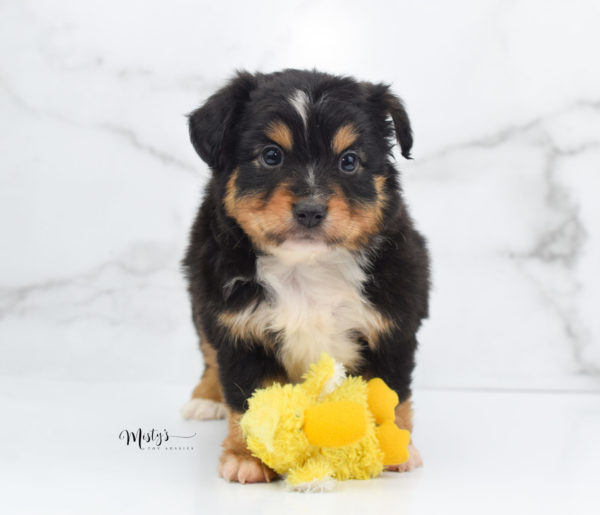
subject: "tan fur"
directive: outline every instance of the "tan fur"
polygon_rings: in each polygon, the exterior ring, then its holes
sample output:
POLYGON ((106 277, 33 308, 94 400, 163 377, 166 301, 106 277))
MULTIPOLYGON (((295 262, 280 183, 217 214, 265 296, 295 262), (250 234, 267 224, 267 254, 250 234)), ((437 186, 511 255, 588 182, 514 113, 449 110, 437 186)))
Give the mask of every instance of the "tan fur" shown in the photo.
POLYGON ((373 315, 371 320, 370 333, 362 335, 366 340, 371 350, 375 350, 377 346, 379 338, 382 335, 389 334, 396 324, 392 321, 374 309, 372 309, 373 315))
POLYGON ((238 171, 236 170, 232 175, 227 184, 227 189, 224 203, 227 214, 236 220, 256 245, 263 248, 270 243, 276 242, 278 238, 283 238, 292 226, 292 205, 294 201, 294 197, 287 189, 285 184, 279 185, 268 199, 264 199, 261 194, 238 196, 235 184, 237 179, 238 171))
MULTIPOLYGON (((231 453, 245 455, 250 455, 250 452, 247 447, 241 430, 240 423, 243 413, 236 412, 228 408, 228 435, 225 439, 222 444, 223 449, 231 453)), ((285 378, 281 377, 276 378, 268 378, 261 382, 260 388, 264 388, 270 386, 276 382, 283 384, 287 382, 285 378)))
POLYGON ((332 148, 336 154, 338 154, 344 151, 354 143, 358 137, 358 132, 355 126, 351 124, 345 124, 338 129, 335 134, 332 140, 332 148))
MULTIPOLYGON (((412 433, 413 429, 413 411, 411 399, 409 398, 395 408, 395 422, 401 429, 406 429, 412 433)), ((407 472, 420 467, 423 466, 423 461, 417 448, 415 447, 413 442, 411 442, 408 448, 410 459, 402 464, 394 465, 389 465, 385 467, 385 470, 397 472, 407 472)))
POLYGON ((269 482, 278 475, 275 472, 264 464, 258 459, 252 456, 245 443, 240 426, 241 414, 229 410, 228 419, 228 435, 222 443, 223 450, 220 456, 218 470, 219 475, 229 481, 236 481, 241 483, 264 482, 269 482))
POLYGON ((334 187, 335 194, 331 197, 328 207, 328 214, 325 224, 325 232, 327 237, 335 241, 340 241, 347 249, 356 250, 374 234, 379 231, 386 200, 384 189, 385 177, 378 176, 374 178, 377 197, 374 203, 366 204, 359 208, 351 206, 340 187, 334 187))
MULTIPOLYGON (((292 211, 292 206, 295 201, 293 194, 289 192, 285 184, 280 185, 268 199, 264 199, 260 194, 239 196, 235 185, 238 173, 237 169, 228 181, 224 203, 227 214, 235 219, 258 247, 264 250, 269 246, 285 238, 294 225, 292 211)), ((340 243, 349 250, 357 250, 374 234, 379 231, 386 200, 385 190, 385 177, 378 176, 374 179, 377 196, 375 201, 359 207, 351 207, 340 187, 333 187, 334 193, 328 204, 328 215, 325 222, 324 231, 327 240, 340 243)))
POLYGON ((293 146, 293 138, 292 133, 290 129, 287 125, 280 121, 275 121, 270 123, 267 129, 266 134, 271 140, 279 145, 287 151, 291 151, 293 146))
POLYGON ((222 444, 224 450, 237 454, 249 455, 250 453, 245 443, 240 426, 240 421, 243 414, 228 410, 228 434, 222 444))
POLYGON ((222 390, 218 374, 218 366, 216 356, 216 352, 212 346, 211 347, 203 337, 200 346, 204 359, 205 369, 200 382, 194 389, 192 393, 192 398, 199 398, 208 399, 217 402, 223 402, 222 390))
POLYGON ((395 408, 395 422, 401 429, 405 429, 412 432, 413 428, 413 412, 412 403, 410 398, 407 399, 395 408))
POLYGON ((235 312, 230 311, 219 314, 219 320, 220 324, 228 328, 231 334, 239 341, 251 340, 255 341, 257 340, 265 342, 265 333, 270 315, 265 305, 258 305, 253 304, 239 311, 235 312))

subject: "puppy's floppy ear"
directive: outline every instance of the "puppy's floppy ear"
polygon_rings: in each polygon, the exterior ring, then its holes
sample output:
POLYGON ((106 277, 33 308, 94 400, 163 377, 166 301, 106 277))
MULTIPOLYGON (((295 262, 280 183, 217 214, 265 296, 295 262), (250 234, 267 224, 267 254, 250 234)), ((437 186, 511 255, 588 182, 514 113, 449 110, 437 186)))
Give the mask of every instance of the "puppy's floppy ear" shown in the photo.
POLYGON ((231 158, 236 137, 235 127, 242 114, 245 103, 249 100, 251 91, 256 87, 256 77, 247 72, 238 72, 236 76, 224 87, 210 97, 205 104, 188 115, 190 139, 196 151, 203 160, 213 169, 222 169, 227 167, 231 158))
POLYGON ((396 140, 400 146, 402 156, 407 159, 411 159, 410 153, 413 143, 413 137, 409 117, 400 98, 391 93, 388 85, 383 84, 361 83, 366 91, 368 102, 375 111, 376 115, 385 121, 388 115, 392 118, 396 140))

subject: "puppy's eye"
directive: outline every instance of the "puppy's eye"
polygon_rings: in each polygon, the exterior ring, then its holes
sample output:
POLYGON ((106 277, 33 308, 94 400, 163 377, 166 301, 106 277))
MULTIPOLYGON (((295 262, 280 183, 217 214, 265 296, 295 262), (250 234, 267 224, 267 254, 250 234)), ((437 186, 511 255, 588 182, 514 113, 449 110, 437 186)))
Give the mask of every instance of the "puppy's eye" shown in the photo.
POLYGON ((283 151, 278 147, 274 145, 267 145, 263 150, 261 154, 261 159, 262 163, 268 167, 277 167, 283 163, 283 151))
POLYGON ((358 167, 359 161, 358 156, 355 152, 351 151, 347 151, 340 157, 338 165, 339 170, 346 173, 352 173, 356 171, 358 167))

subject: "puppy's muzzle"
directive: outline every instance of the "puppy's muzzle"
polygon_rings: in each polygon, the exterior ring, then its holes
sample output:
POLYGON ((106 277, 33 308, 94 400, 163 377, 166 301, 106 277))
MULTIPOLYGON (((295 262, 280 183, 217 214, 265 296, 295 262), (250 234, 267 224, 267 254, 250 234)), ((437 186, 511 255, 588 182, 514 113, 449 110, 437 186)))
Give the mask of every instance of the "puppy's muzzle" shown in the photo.
POLYGON ((292 210, 294 216, 297 222, 303 226, 310 229, 318 226, 325 220, 327 213, 327 205, 317 201, 311 200, 303 200, 293 205, 292 210))

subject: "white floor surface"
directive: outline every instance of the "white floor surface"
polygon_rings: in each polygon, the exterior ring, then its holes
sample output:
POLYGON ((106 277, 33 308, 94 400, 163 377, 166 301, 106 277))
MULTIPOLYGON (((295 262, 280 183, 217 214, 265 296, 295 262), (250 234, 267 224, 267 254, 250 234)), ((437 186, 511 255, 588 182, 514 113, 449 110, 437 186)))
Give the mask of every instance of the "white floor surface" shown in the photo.
POLYGON ((176 514, 230 513, 261 514, 381 513, 432 514, 552 514, 571 515, 600 513, 600 394, 439 391, 415 391, 416 418, 415 441, 424 458, 425 468, 406 474, 386 473, 374 480, 338 483, 333 493, 303 494, 286 491, 283 482, 255 485, 229 484, 215 475, 219 445, 225 433, 225 421, 187 422, 180 420, 177 410, 189 391, 182 385, 169 385, 54 383, 35 383, 4 379, 0 383, 0 491, 0 512, 4 514, 176 514), (171 435, 196 436, 185 440, 172 439, 157 450, 142 450, 118 438, 122 429, 166 429, 171 435), (182 450, 166 449, 175 442, 182 450))

